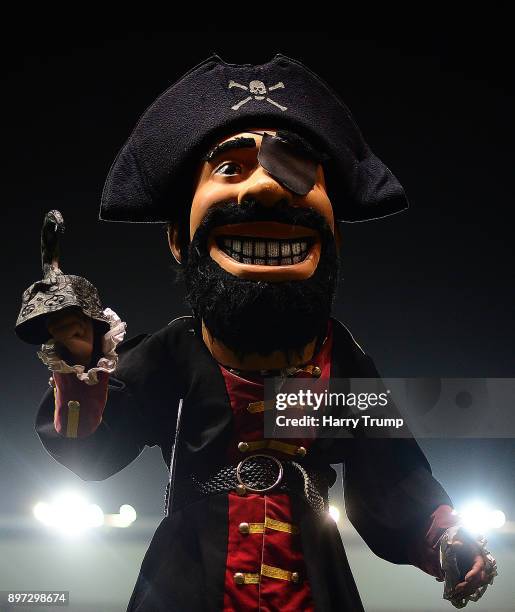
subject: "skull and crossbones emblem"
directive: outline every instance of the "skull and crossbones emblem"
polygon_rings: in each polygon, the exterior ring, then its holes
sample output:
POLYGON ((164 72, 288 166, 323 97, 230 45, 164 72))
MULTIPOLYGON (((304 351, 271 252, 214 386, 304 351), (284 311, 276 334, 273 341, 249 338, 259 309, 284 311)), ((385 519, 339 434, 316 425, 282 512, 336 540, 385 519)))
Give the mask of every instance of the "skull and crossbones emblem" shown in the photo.
POLYGON ((263 99, 283 111, 287 110, 287 107, 283 106, 268 96, 268 92, 278 89, 284 89, 285 87, 282 81, 275 84, 267 88, 263 82, 259 80, 251 80, 248 86, 247 86, 231 80, 228 86, 229 89, 236 87, 247 91, 251 94, 231 107, 233 110, 237 110, 253 99, 262 101, 263 99))

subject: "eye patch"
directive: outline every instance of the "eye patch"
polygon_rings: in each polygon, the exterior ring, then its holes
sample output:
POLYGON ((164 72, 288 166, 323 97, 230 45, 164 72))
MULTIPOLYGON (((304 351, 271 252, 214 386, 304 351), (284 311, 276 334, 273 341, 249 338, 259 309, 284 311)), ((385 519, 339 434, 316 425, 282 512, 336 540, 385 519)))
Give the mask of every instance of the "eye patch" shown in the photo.
POLYGON ((294 145, 279 137, 264 133, 258 155, 258 163, 281 184, 297 195, 306 195, 313 187, 315 183, 318 161, 309 156, 294 145))

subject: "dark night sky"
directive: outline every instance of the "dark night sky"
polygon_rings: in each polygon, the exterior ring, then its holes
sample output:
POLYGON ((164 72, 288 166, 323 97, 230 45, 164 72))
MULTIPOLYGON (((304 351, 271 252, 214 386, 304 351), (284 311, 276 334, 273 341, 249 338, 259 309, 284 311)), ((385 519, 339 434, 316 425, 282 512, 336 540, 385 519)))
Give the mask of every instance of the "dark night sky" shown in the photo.
MULTIPOLYGON (((87 34, 48 36, 22 35, 3 49, 4 81, 2 136, 6 156, 3 195, 4 290, 2 302, 2 367, 0 480, 12 493, 0 500, 0 512, 21 512, 31 488, 44 490, 56 475, 53 462, 42 450, 32 428, 37 403, 49 377, 30 347, 16 340, 13 330, 22 291, 39 277, 39 230, 45 210, 60 208, 69 227, 64 242, 63 271, 86 276, 98 287, 104 301, 128 321, 128 335, 157 330, 177 315, 186 313, 181 288, 175 285, 162 227, 97 222, 100 193, 110 164, 142 112, 174 79, 216 50, 227 62, 265 62, 277 52, 299 59, 328 81, 348 104, 370 145, 402 181, 412 204, 408 212, 381 221, 341 226, 344 240, 342 282, 334 314, 347 324, 385 376, 514 377, 514 315, 512 194, 514 160, 512 59, 505 37, 437 31, 407 39, 356 39, 328 32, 241 32, 238 38, 216 30, 201 32, 121 33, 108 38, 87 34)), ((453 464, 445 482, 451 494, 483 489, 515 517, 515 500, 511 491, 515 476, 513 440, 470 441, 425 443, 438 476, 453 464), (473 473, 487 480, 483 486, 473 473)), ((158 502, 140 501, 151 512, 160 507, 158 502)), ((141 483, 141 497, 148 490, 141 483)))

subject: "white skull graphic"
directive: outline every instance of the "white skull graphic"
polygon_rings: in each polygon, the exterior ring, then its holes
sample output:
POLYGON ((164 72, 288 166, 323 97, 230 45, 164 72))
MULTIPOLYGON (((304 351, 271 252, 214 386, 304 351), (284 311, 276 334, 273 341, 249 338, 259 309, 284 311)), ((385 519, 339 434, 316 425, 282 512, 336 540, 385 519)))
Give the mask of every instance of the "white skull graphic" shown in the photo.
POLYGON ((286 111, 287 107, 280 104, 268 96, 270 92, 279 89, 285 89, 285 84, 281 81, 267 88, 263 82, 259 80, 251 80, 248 86, 237 82, 231 79, 228 85, 228 89, 237 88, 244 90, 251 94, 230 107, 234 110, 238 110, 253 99, 258 100, 264 100, 280 109, 282 111, 286 111))
POLYGON ((254 80, 249 83, 249 91, 253 94, 255 99, 260 100, 264 99, 267 91, 265 85, 262 81, 254 80))

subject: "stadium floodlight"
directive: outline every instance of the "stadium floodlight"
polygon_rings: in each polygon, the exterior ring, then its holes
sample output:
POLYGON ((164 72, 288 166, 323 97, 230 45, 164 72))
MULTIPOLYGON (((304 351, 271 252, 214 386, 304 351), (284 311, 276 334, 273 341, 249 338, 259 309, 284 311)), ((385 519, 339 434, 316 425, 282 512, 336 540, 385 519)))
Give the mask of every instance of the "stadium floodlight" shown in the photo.
POLYGON ((39 501, 33 508, 34 517, 44 525, 54 530, 69 536, 77 536, 88 530, 104 526, 120 528, 126 528, 133 524, 137 517, 136 511, 130 504, 123 504, 120 508, 119 513, 111 514, 105 514, 100 506, 90 503, 76 491, 62 492, 50 502, 39 501))
POLYGON ((121 506, 118 514, 112 514, 106 515, 105 520, 106 525, 111 526, 109 527, 125 528, 129 527, 137 519, 137 514, 135 510, 130 504, 125 504, 121 506))
POLYGON ((489 505, 482 501, 476 501, 470 502, 457 511, 463 525, 467 530, 474 534, 484 534, 494 529, 498 529, 504 526, 506 519, 504 512, 492 509, 489 505))
POLYGON ((104 514, 101 508, 95 504, 91 504, 83 497, 79 494, 73 491, 59 493, 50 503, 44 502, 38 502, 34 507, 33 511, 35 518, 45 525, 68 536, 78 536, 88 529, 99 527, 104 524, 104 514))
POLYGON ((340 516, 340 512, 338 508, 336 506, 330 505, 329 508, 329 514, 334 521, 337 522, 339 521, 340 516))

